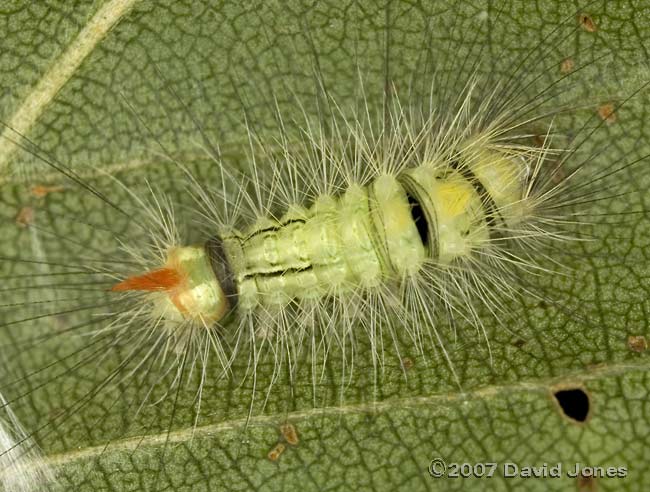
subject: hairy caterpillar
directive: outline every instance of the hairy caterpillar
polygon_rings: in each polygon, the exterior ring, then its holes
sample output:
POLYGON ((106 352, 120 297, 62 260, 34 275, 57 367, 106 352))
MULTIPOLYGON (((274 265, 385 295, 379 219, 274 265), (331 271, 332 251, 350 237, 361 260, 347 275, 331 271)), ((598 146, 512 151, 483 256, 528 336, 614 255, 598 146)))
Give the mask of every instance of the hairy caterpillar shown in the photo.
MULTIPOLYGON (((280 415, 293 409, 385 401, 408 369, 410 380, 441 381, 438 390, 488 384, 489 378, 474 383, 454 357, 454 338, 475 343, 473 357, 486 366, 495 338, 520 331, 510 310, 522 295, 528 303, 547 303, 570 323, 587 323, 589 296, 566 299, 544 282, 558 271, 570 282, 574 275, 561 267, 571 255, 585 254, 583 229, 590 230, 592 218, 606 231, 612 202, 636 179, 644 179, 634 158, 596 159, 593 154, 610 144, 598 140, 624 101, 615 101, 605 120, 599 118, 590 100, 564 94, 597 63, 580 59, 581 49, 567 49, 580 63, 567 77, 559 70, 565 34, 587 33, 569 11, 545 39, 546 44, 504 61, 505 73, 487 69, 500 53, 469 52, 466 68, 452 56, 443 68, 410 67, 421 87, 401 75, 399 55, 384 54, 381 78, 366 73, 362 56, 352 61, 347 80, 355 88, 349 97, 346 84, 317 73, 310 85, 316 97, 291 96, 283 103, 277 94, 266 96, 273 122, 262 121, 241 82, 235 82, 248 124, 238 131, 253 142, 240 174, 202 130, 205 120, 184 109, 184 93, 167 87, 166 74, 151 73, 207 148, 207 165, 179 159, 136 107, 130 116, 173 163, 149 167, 144 176, 153 183, 150 188, 124 172, 115 179, 98 175, 87 177, 38 139, 8 136, 86 187, 81 199, 68 198, 73 183, 60 178, 42 203, 34 198, 34 217, 23 213, 20 248, 29 253, 6 256, 6 280, 19 296, 3 305, 2 320, 9 334, 15 378, 6 385, 15 405, 28 400, 48 407, 49 420, 33 417, 42 411, 24 409, 31 432, 46 442, 52 432, 58 440, 49 449, 68 451, 80 440, 100 457, 104 449, 127 447, 158 433, 173 442, 175 429, 201 429, 204 422, 226 422, 262 411, 280 415), (276 243, 291 226, 293 236, 316 237, 302 222, 323 222, 322 229, 330 232, 336 222, 357 222, 368 229, 337 247, 313 253, 294 238, 263 253, 247 253, 245 268, 234 260, 237 245, 223 250, 233 275, 244 275, 251 262, 282 287, 265 293, 241 294, 244 278, 224 290, 231 296, 236 289, 238 321, 224 319, 216 330, 212 321, 234 307, 221 305, 214 311, 191 305, 197 298, 181 299, 190 289, 169 293, 179 281, 177 265, 164 271, 185 251, 217 256, 198 271, 216 288, 214 272, 227 264, 215 251, 214 237, 257 236, 263 227, 276 243), (468 224, 453 223, 447 231, 471 248, 433 271, 442 218, 434 217, 432 173, 453 192, 445 204, 450 209, 464 201, 459 214, 468 224), (298 285, 302 256, 329 265, 346 262, 349 269, 322 273, 328 280, 304 289, 298 285), (588 105, 582 120, 568 124, 569 137, 554 130, 565 115, 577 113, 588 105), (404 237, 392 220, 398 213, 409 240, 396 244, 404 237), (52 395, 61 379, 72 381, 60 397, 52 395), (50 223, 39 222, 39 208, 51 214, 50 223), (79 212, 79 200, 91 203, 87 214, 79 212), (498 175, 479 179, 484 166, 498 175), (281 263, 268 261, 269 254, 285 255, 281 263), (510 191, 497 200, 497 184, 510 191), (433 169, 417 176, 421 162, 433 169), (155 175, 170 172, 170 183, 155 175), (595 142, 585 153, 582 141, 595 142), (288 105, 304 109, 288 114, 288 105)), ((98 470, 92 465, 77 477, 79 484, 98 470)), ((481 26, 480 10, 472 13, 470 26, 481 26)), ((426 17, 436 26, 452 16, 426 17)), ((8 206, 7 218, 15 218, 17 206, 8 206)), ((599 261, 598 245, 587 261, 599 261)), ((341 244, 345 231, 332 233, 341 244)), ((481 46, 479 35, 469 47, 481 46)), ((160 464, 170 461, 162 450, 160 464)), ((500 352, 497 365, 508 359, 500 352)))
POLYGON ((509 265, 516 264, 533 271, 536 265, 512 248, 515 242, 551 237, 562 240, 562 233, 544 229, 543 207, 564 189, 540 173, 548 148, 526 145, 512 114, 500 114, 489 96, 473 113, 473 81, 459 99, 458 109, 440 118, 434 114, 405 116, 399 103, 391 111, 387 128, 357 128, 344 119, 335 147, 330 147, 326 135, 310 135, 303 152, 295 154, 287 147, 280 149, 281 161, 274 162, 269 194, 257 181, 230 204, 258 199, 250 210, 235 208, 231 222, 220 211, 228 209, 228 198, 217 204, 208 191, 194 191, 205 204, 205 218, 215 229, 204 244, 185 246, 174 231, 173 218, 160 214, 160 205, 149 213, 167 234, 152 237, 153 253, 144 255, 141 249, 134 251, 134 262, 154 269, 130 276, 112 287, 112 291, 137 291, 131 315, 156 340, 165 331, 165 342, 182 354, 192 347, 197 332, 217 333, 209 336, 225 372, 229 370, 229 361, 241 343, 254 354, 270 342, 278 369, 299 359, 305 343, 313 356, 321 345, 326 355, 335 344, 354 343, 356 329, 369 335, 376 364, 380 358, 379 339, 395 339, 394 331, 405 330, 419 349, 430 338, 442 343, 435 326, 442 314, 455 312, 480 326, 480 318, 470 307, 465 314, 456 301, 463 298, 465 304, 482 292, 485 304, 497 303, 492 290, 508 291, 509 265), (296 181, 305 183, 307 191, 299 198, 291 187, 296 181), (237 317, 234 330, 226 324, 229 317, 237 317), (475 115, 491 114, 493 120, 485 122, 475 115), (314 313, 329 312, 326 323, 314 313), (255 221, 241 221, 241 216, 254 215, 255 221), (226 348, 223 340, 235 340, 232 348, 226 348), (284 176, 290 176, 290 186, 283 185, 284 176), (421 326, 433 326, 431 334, 421 326))

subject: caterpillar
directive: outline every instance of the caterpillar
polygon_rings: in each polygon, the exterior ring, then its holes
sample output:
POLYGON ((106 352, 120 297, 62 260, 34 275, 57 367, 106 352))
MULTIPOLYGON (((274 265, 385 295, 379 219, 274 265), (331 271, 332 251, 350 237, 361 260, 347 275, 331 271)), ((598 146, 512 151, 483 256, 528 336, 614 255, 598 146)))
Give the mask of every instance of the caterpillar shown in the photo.
MULTIPOLYGON (((453 414, 481 417, 471 401, 495 388, 531 384, 610 359, 599 354, 583 363, 576 334, 598 337, 600 321, 591 305, 610 302, 594 280, 602 263, 627 268, 643 258, 645 151, 642 130, 629 129, 646 84, 633 77, 611 87, 604 84, 598 43, 608 39, 590 15, 562 8, 562 14, 521 12, 513 2, 496 8, 481 1, 457 8, 445 3, 411 9, 390 1, 375 13, 385 26, 379 49, 368 38, 361 12, 327 13, 333 25, 358 20, 357 34, 343 43, 354 55, 334 63, 327 55, 326 26, 316 27, 318 14, 302 12, 290 43, 268 46, 267 66, 248 70, 248 57, 213 81, 201 70, 219 66, 220 44, 229 36, 203 15, 189 17, 211 26, 206 59, 193 60, 179 82, 164 50, 138 53, 148 69, 122 73, 124 89, 103 92, 122 107, 106 117, 62 110, 53 128, 88 117, 101 129, 83 137, 101 164, 130 156, 126 165, 83 165, 87 156, 46 133, 14 127, 4 115, 3 146, 14 146, 24 168, 3 187, 2 212, 14 229, 0 264, 7 294, 0 311, 2 342, 11 374, 0 388, 57 467, 60 488, 192 489, 233 488, 232 472, 253 488, 276 469, 314 452, 321 419, 334 436, 321 451, 331 459, 361 433, 371 440, 373 424, 355 426, 349 441, 339 435, 361 414, 399 443, 410 419, 438 420, 453 399, 453 414), (546 370, 536 367, 546 351, 557 353, 558 344, 571 355, 546 370), (295 418, 301 439, 272 434, 295 418), (512 33, 506 18, 511 13, 532 23, 512 33), (538 40, 530 34, 547 22, 549 26, 538 40)), ((115 28, 117 39, 151 15, 144 6, 115 28)), ((426 464, 403 458, 412 448, 395 445, 406 469, 395 475, 426 473, 426 464)), ((434 450, 446 446, 433 423, 421 435, 434 450)), ((284 476, 296 488, 310 468, 284 476)), ((249 22, 278 12, 266 5, 264 14, 245 13, 249 22)), ((229 13, 214 5, 205 7, 219 19, 229 13)), ((65 91, 56 97, 67 107, 75 107, 65 91)), ((603 324, 614 325, 621 319, 606 313, 603 324)), ((92 78, 76 81, 84 92, 92 78)), ((603 12, 595 3, 584 9, 603 12)), ((315 489, 325 481, 312 477, 315 489)))
MULTIPOLYGON (((114 292, 136 292, 132 316, 144 319, 135 325, 148 326, 149 319, 167 334, 173 349, 185 354, 197 330, 227 335, 231 329, 236 335, 211 337, 224 371, 228 370, 232 351, 225 347, 221 339, 243 340, 246 350, 259 351, 256 340, 271 340, 277 364, 298 359, 303 347, 295 342, 297 326, 306 343, 320 343, 328 354, 331 340, 343 341, 361 328, 369 337, 382 337, 381 332, 407 331, 418 346, 431 337, 442 343, 434 328, 440 310, 463 311, 454 301, 483 291, 485 303, 496 302, 489 290, 508 291, 507 265, 515 263, 533 270, 535 265, 512 249, 512 242, 554 235, 559 240, 563 236, 540 227, 543 207, 564 188, 539 174, 549 148, 524 145, 524 135, 504 135, 517 131, 517 125, 502 127, 512 114, 498 114, 487 107, 476 108, 478 114, 493 113, 490 123, 467 116, 473 95, 471 85, 456 110, 440 122, 433 112, 418 122, 399 113, 400 103, 392 114, 390 129, 363 130, 346 121, 342 125, 353 130, 336 138, 338 148, 315 144, 327 141, 325 135, 310 136, 303 152, 293 156, 289 147, 281 150, 282 161, 273 162, 271 195, 255 182, 252 196, 261 198, 250 213, 257 218, 240 229, 221 214, 228 204, 214 202, 206 191, 194 192, 204 204, 206 221, 216 230, 202 245, 184 245, 173 230, 173 219, 151 212, 155 222, 172 231, 151 238, 155 251, 147 255, 135 250, 134 263, 153 264, 153 270, 130 276, 111 287, 114 292), (283 186, 283 172, 315 191, 301 199, 291 196, 292 190, 283 186), (333 333, 318 335, 320 320, 312 313, 328 311, 333 333), (234 331, 223 323, 230 317, 238 317, 234 331), (433 334, 424 332, 420 327, 434 325, 433 334), (309 183, 310 176, 317 176, 318 183, 309 183), (371 311, 385 314, 373 319, 371 311)), ((478 315, 470 308, 465 315, 480 325, 478 315)), ((379 361, 380 353, 373 342, 373 358, 379 361)), ((241 218, 241 210, 235 209, 233 216, 241 218)), ((160 334, 148 328, 154 338, 160 334)), ((306 350, 316 354, 316 346, 306 350)), ((491 106, 490 97, 482 104, 491 106)))

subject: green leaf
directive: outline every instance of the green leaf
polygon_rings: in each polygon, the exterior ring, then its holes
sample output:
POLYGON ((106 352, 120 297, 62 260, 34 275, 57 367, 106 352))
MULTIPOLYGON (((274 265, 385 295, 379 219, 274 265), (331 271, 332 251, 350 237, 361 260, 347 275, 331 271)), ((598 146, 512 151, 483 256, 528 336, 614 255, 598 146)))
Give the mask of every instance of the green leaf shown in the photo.
POLYGON ((580 68, 567 77, 567 91, 546 102, 551 109, 570 101, 582 107, 557 118, 559 132, 568 139, 589 136, 579 155, 594 160, 594 170, 615 169, 649 153, 647 91, 634 95, 648 79, 646 7, 642 1, 589 2, 579 11, 589 14, 598 30, 582 28, 574 6, 558 0, 534 2, 375 2, 371 1, 146 2, 110 1, 0 4, 0 120, 27 137, 29 142, 4 127, 0 144, 1 275, 5 284, 0 309, 3 379, 1 390, 57 471, 57 490, 311 490, 330 489, 381 490, 641 490, 648 481, 648 350, 648 259, 650 228, 644 213, 619 214, 644 208, 650 183, 647 162, 616 174, 618 198, 592 209, 613 214, 587 231, 598 239, 572 245, 561 255, 566 275, 543 274, 529 281, 557 303, 544 303, 522 291, 519 298, 504 300, 502 317, 485 317, 492 363, 483 336, 459 323, 457 341, 449 326, 444 333, 460 389, 439 353, 420 358, 407 340, 400 340, 401 359, 387 346, 385 363, 375 380, 368 344, 359 337, 352 378, 342 380, 340 354, 332 354, 322 380, 314 384, 308 367, 301 367, 293 381, 281 373, 267 396, 266 388, 273 377, 273 361, 267 358, 258 366, 255 398, 252 378, 243 378, 249 361, 243 355, 234 363, 235 378, 221 378, 214 361, 204 385, 199 417, 196 413, 196 374, 178 390, 168 391, 174 378, 143 367, 131 378, 116 377, 104 387, 99 384, 116 371, 128 351, 109 351, 88 334, 99 325, 70 330, 90 317, 77 307, 106 300, 106 284, 91 283, 82 291, 70 289, 75 275, 20 277, 57 273, 56 267, 6 259, 12 257, 79 265, 115 253, 117 241, 138 233, 137 225, 41 161, 34 152, 69 167, 116 205, 129 204, 129 194, 111 175, 139 193, 146 193, 145 180, 182 207, 192 203, 175 160, 189 167, 203 182, 218 183, 219 171, 206 153, 203 133, 219 147, 225 166, 240 169, 249 157, 246 119, 261 141, 277 137, 276 104, 288 125, 319 113, 317 74, 344 112, 358 104, 360 78, 372 111, 379 111, 386 84, 408 101, 411 88, 427 89, 434 72, 454 94, 475 70, 504 80, 513 75, 530 77, 524 87, 531 97, 561 77, 561 62, 569 58, 580 68), (568 417, 555 396, 561 389, 578 389, 589 398, 585 422, 568 417), (505 465, 563 467, 560 478, 504 478, 505 465), (613 467, 626 477, 588 479, 568 476, 577 462, 587 466, 613 467), (493 478, 461 478, 468 470, 453 464, 497 463, 493 478), (597 125, 596 108, 607 103, 621 104, 613 122, 597 125), (460 478, 433 478, 429 472, 433 460, 440 457, 460 478), (287 422, 295 426, 299 441, 290 445, 279 429, 287 422), (12 325, 14 320, 49 312, 50 306, 67 312, 12 325), (50 186, 45 197, 34 196, 33 185, 50 186), (285 448, 275 462, 268 457, 280 442, 285 448), (53 301, 59 302, 8 306, 12 303, 53 301))

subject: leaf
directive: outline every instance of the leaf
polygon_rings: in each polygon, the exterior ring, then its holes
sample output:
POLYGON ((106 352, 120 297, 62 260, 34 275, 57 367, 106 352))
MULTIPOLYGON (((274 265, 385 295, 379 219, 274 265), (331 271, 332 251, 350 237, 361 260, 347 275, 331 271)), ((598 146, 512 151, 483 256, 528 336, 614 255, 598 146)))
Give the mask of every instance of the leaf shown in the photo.
MULTIPOLYGON (((483 337, 460 327, 458 343, 446 334, 462 391, 438 353, 421 359, 404 340, 401 360, 391 351, 376 382, 367 345, 358 344, 353 378, 340 381, 341 361, 332 357, 323 381, 314 387, 308 369, 300 370, 292 385, 282 373, 268 396, 263 390, 273 377, 271 360, 260 365, 254 402, 252 378, 219 379, 215 366, 204 386, 200 417, 195 417, 196 380, 168 393, 173 377, 151 372, 98 385, 118 368, 124 353, 106 354, 93 338, 64 331, 88 319, 76 300, 66 314, 3 327, 2 337, 8 382, 0 388, 56 468, 59 489, 70 490, 416 489, 641 490, 648 479, 648 353, 641 337, 648 337, 648 221, 643 213, 606 219, 592 230, 601 239, 571 247, 568 275, 541 275, 534 283, 562 304, 544 304, 526 294, 503 305, 510 316, 486 319, 492 364, 483 337), (578 389, 589 398, 585 422, 568 418, 555 396, 561 389, 578 389), (522 467, 562 464, 560 478, 503 478, 508 463, 522 467), (567 474, 577 464, 616 468, 616 477, 579 478, 567 474), (469 470, 481 472, 481 463, 497 463, 493 478, 462 478, 469 470), (438 457, 460 478, 433 478, 438 457), (288 421, 296 428, 299 442, 290 445, 279 429, 288 421), (49 337, 24 349, 23 335, 29 340, 40 334, 49 337), (273 462, 268 455, 281 442, 285 449, 273 462)), ((582 28, 573 8, 561 1, 492 3, 486 2, 339 2, 112 2, 73 6, 67 3, 3 5, 0 59, 0 119, 36 143, 39 154, 71 168, 117 205, 128 203, 129 195, 109 174, 143 193, 145 179, 180 204, 192 203, 172 158, 190 167, 203 180, 216 180, 220 174, 206 154, 203 133, 217 144, 227 166, 240 167, 248 157, 247 120, 261 140, 277 137, 276 104, 287 123, 319 111, 315 74, 322 74, 328 92, 344 110, 357 103, 360 76, 373 110, 378 110, 386 83, 406 98, 415 81, 428 89, 427 75, 436 72, 455 91, 475 69, 508 78, 529 53, 532 83, 524 87, 533 95, 560 77, 561 61, 571 58, 581 69, 570 77, 570 90, 549 102, 558 106, 565 100, 584 102, 584 109, 557 118, 559 127, 569 137, 590 135, 581 151, 604 170, 649 154, 645 96, 628 99, 647 79, 647 28, 641 21, 642 2, 591 2, 583 7, 598 30, 582 28), (601 103, 623 103, 613 121, 592 132, 580 128, 601 103)), ((31 313, 4 304, 77 296, 96 303, 106 286, 92 283, 85 292, 46 288, 47 278, 18 277, 23 274, 52 273, 42 266, 6 260, 11 257, 80 263, 112 253, 107 248, 134 231, 134 224, 28 152, 35 147, 5 128, 0 146, 2 238, 0 269, 12 291, 4 291, 0 319, 4 325, 31 313), (33 185, 46 187, 46 197, 34 196, 33 185), (23 229, 16 215, 25 210, 22 219, 36 226, 23 229)), ((638 211, 647 201, 648 166, 635 166, 618 175, 623 195, 604 212, 638 211)), ((249 362, 243 358, 234 365, 241 376, 249 362)), ((35 313, 47 312, 47 305, 32 305, 35 313)))

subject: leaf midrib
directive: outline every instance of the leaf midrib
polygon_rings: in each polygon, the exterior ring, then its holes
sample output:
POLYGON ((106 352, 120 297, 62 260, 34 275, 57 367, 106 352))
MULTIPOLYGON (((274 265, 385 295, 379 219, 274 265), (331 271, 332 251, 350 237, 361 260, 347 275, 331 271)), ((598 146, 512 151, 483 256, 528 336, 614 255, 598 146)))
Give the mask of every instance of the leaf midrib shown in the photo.
POLYGON ((50 466, 61 467, 73 462, 90 459, 105 454, 109 446, 111 450, 118 451, 134 450, 144 447, 192 442, 192 439, 210 436, 246 427, 272 426, 285 421, 295 422, 316 417, 357 414, 364 414, 388 412, 395 409, 426 407, 443 404, 447 406, 457 402, 487 399, 503 394, 524 393, 548 393, 552 388, 575 387, 583 383, 607 377, 613 377, 634 372, 647 372, 650 368, 650 360, 639 360, 639 364, 622 363, 593 367, 586 371, 578 371, 560 376, 539 379, 534 382, 521 381, 514 384, 490 385, 474 390, 414 397, 390 399, 382 402, 331 406, 291 412, 261 415, 229 420, 218 423, 170 432, 112 440, 107 444, 98 445, 63 453, 50 455, 45 458, 50 466))

